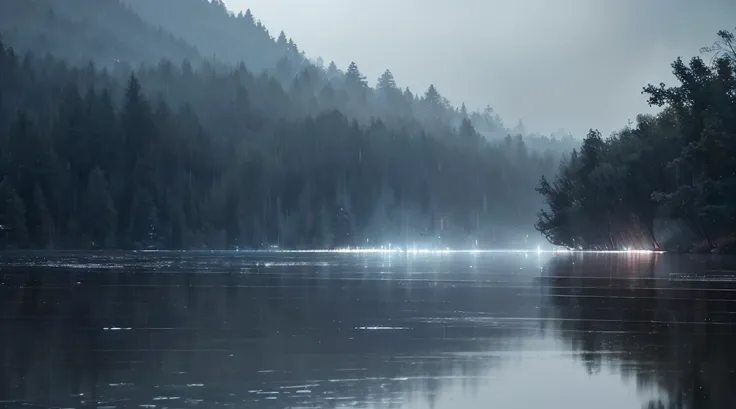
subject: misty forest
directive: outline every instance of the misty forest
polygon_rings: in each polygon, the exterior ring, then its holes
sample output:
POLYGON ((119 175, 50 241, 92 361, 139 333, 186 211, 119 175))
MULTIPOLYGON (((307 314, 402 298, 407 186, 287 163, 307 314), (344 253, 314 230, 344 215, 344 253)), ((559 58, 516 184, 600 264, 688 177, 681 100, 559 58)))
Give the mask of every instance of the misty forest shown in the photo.
POLYGON ((736 230, 736 41, 732 32, 719 31, 716 43, 688 62, 679 59, 672 64, 679 84, 648 85, 641 96, 662 109, 658 115, 640 115, 636 122, 607 137, 594 130, 579 140, 561 130, 547 135, 526 132, 522 122, 510 127, 489 107, 477 112, 450 103, 433 84, 421 91, 401 87, 388 68, 378 79, 366 79, 356 62, 344 67, 309 58, 284 32, 274 35, 249 12, 234 15, 218 0, 30 0, 0 2, 0 246, 7 248, 159 248, 173 249, 330 248, 354 246, 533 248, 545 242, 576 249, 614 249, 629 248, 704 251, 732 249, 736 230))

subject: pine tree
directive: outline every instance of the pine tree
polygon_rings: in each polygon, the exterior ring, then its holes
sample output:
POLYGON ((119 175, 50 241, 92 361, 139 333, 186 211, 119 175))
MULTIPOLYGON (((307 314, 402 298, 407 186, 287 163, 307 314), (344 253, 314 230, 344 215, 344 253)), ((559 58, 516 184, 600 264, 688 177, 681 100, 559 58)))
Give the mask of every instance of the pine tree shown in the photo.
POLYGON ((119 120, 109 91, 105 89, 99 95, 94 106, 92 119, 93 127, 93 139, 91 143, 93 147, 93 166, 99 167, 107 174, 111 174, 114 170, 119 168, 122 164, 120 160, 120 152, 124 150, 124 141, 120 126, 119 120))
POLYGON ((136 157, 147 152, 148 147, 151 141, 153 128, 150 107, 142 91, 140 83, 135 75, 131 73, 125 92, 125 97, 123 109, 121 116, 121 125, 128 155, 127 165, 132 166, 135 162, 136 157))
POLYGON ((295 42, 290 38, 288 41, 288 50, 292 53, 298 55, 299 53, 299 49, 295 42))
POLYGON ((288 45, 288 41, 284 31, 281 31, 275 43, 281 47, 282 47, 286 48, 288 45))
POLYGON ((442 97, 437 90, 434 85, 430 85, 424 95, 423 104, 423 112, 425 117, 434 127, 442 124, 445 112, 444 109, 445 108, 442 97))
POLYGON ((403 95, 407 103, 408 104, 412 104, 414 101, 415 97, 411 90, 408 87, 404 89, 403 95))
POLYGON ((477 142, 480 137, 478 133, 473 126, 469 119, 466 117, 462 119, 461 124, 459 130, 459 134, 462 139, 468 141, 477 142))
POLYGON ((377 84, 377 90, 387 93, 393 92, 397 90, 397 86, 393 75, 390 70, 386 70, 379 78, 377 84))
POLYGON ((327 75, 329 79, 337 78, 340 74, 340 72, 336 65, 334 61, 331 61, 328 66, 327 71, 327 75))
POLYGON ((345 75, 345 81, 347 85, 355 90, 362 90, 366 88, 367 84, 366 77, 362 75, 356 63, 355 62, 351 62, 345 75))
POLYGON ((244 17, 249 24, 253 24, 254 22, 254 17, 249 7, 245 12, 244 17))
POLYGON ((428 103, 432 106, 438 106, 442 103, 441 97, 434 85, 430 85, 426 92, 425 93, 424 98, 427 103, 428 103))
MULTIPOLYGON (((55 138, 58 151, 63 162, 71 164, 76 163, 77 155, 84 155, 84 152, 77 152, 80 140, 84 137, 88 128, 88 116, 81 96, 78 87, 74 84, 67 84, 64 89, 59 111, 58 119, 55 125, 55 138)), ((72 170, 76 175, 77 169, 75 166, 72 170)))

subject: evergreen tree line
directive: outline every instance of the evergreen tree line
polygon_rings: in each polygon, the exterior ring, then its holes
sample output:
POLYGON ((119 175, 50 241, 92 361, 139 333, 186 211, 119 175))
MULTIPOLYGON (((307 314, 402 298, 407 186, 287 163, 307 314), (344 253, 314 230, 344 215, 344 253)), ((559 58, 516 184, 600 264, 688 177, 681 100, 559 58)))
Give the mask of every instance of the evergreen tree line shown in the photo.
POLYGON ((538 190, 545 198, 548 206, 538 215, 537 229, 554 244, 572 248, 595 249, 619 249, 627 247, 694 251, 733 248, 736 229, 736 42, 733 32, 720 31, 718 41, 711 47, 704 48, 713 58, 708 62, 697 56, 686 63, 680 58, 671 65, 679 84, 674 86, 648 85, 643 91, 651 104, 663 108, 658 115, 639 115, 635 126, 625 128, 606 139, 593 129, 585 138, 579 151, 574 150, 561 166, 557 178, 551 182, 543 177, 538 190))
POLYGON ((155 62, 163 58, 179 61, 186 59, 196 62, 202 59, 197 48, 145 21, 132 9, 124 6, 119 0, 0 0, 0 30, 5 42, 13 45, 17 50, 32 51, 40 55, 51 54, 62 58, 74 64, 85 64, 91 60, 100 65, 110 65, 118 61, 134 65, 155 62))
MULTIPOLYGON (((432 84, 424 92, 415 92, 399 85, 389 69, 376 79, 367 79, 354 61, 342 70, 333 62, 326 64, 319 58, 310 60, 294 41, 281 32, 275 36, 249 11, 233 15, 220 0, 29 0, 21 2, 9 0, 0 3, 0 30, 4 39, 20 53, 30 51, 41 57, 50 54, 77 66, 84 65, 90 60, 98 67, 127 72, 138 69, 140 64, 155 65, 162 59, 170 60, 177 68, 183 62, 195 67, 205 64, 220 74, 228 73, 240 65, 257 77, 263 73, 273 82, 266 87, 275 88, 278 84, 289 97, 290 104, 285 104, 283 99, 265 104, 272 114, 302 118, 335 109, 365 125, 377 118, 393 129, 411 129, 413 133, 425 130, 439 137, 450 135, 467 120, 483 137, 501 144, 507 135, 523 135, 529 148, 538 151, 567 152, 578 145, 575 139, 561 130, 548 136, 528 133, 521 122, 509 128, 489 105, 481 111, 470 111, 463 105, 455 107, 432 84)), ((265 92, 268 96, 277 95, 271 88, 265 92)))
POLYGON ((539 175, 554 173, 556 157, 529 150, 519 136, 494 145, 481 137, 468 120, 440 138, 420 128, 390 126, 378 119, 362 124, 337 111, 291 114, 288 108, 299 109, 298 95, 284 90, 272 76, 251 74, 242 64, 229 70, 207 63, 198 68, 165 62, 128 71, 121 65, 101 69, 92 64, 79 68, 49 56, 19 55, 12 48, 2 45, 0 55, 0 231, 3 246, 29 248, 258 248, 274 245, 293 248, 394 245, 491 247, 533 245, 527 240, 534 214, 542 202, 532 189, 539 175))
POLYGON ((508 135, 522 135, 531 149, 543 151, 566 152, 579 145, 569 133, 560 130, 548 136, 528 132, 521 121, 514 127, 508 127, 489 105, 479 111, 470 111, 462 104, 456 107, 432 85, 422 92, 415 92, 398 84, 391 70, 387 69, 377 79, 367 79, 354 61, 342 70, 333 62, 326 63, 320 58, 310 60, 297 44, 282 31, 274 37, 249 9, 234 15, 221 0, 121 0, 152 25, 157 26, 193 45, 208 59, 230 65, 236 65, 244 62, 247 69, 256 73, 267 71, 288 91, 300 95, 296 100, 311 113, 338 108, 347 116, 367 124, 377 117, 390 126, 423 128, 438 136, 450 133, 467 119, 480 134, 499 143, 508 135))

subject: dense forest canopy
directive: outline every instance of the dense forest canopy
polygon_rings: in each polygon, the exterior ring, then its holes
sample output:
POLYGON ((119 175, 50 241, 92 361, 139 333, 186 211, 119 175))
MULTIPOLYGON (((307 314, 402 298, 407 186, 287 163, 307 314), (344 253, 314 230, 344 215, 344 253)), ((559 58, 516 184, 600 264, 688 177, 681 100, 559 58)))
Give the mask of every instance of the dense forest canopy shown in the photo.
POLYGON ((719 40, 713 46, 702 49, 712 58, 708 61, 696 56, 688 62, 678 59, 671 65, 679 85, 648 85, 643 91, 650 103, 663 108, 659 115, 640 115, 635 125, 627 127, 604 140, 598 131, 591 131, 584 140, 579 151, 575 150, 561 166, 557 178, 551 182, 543 177, 538 191, 545 196, 548 206, 540 213, 537 228, 554 244, 573 248, 596 249, 617 249, 629 247, 660 249, 698 250, 725 249, 733 247, 736 233, 736 41, 733 32, 719 31, 719 40))
POLYGON ((433 84, 421 93, 404 88, 388 69, 376 80, 366 78, 355 61, 343 69, 308 57, 284 32, 274 35, 248 11, 235 15, 220 0, 27 0, 0 0, 0 222, 4 247, 95 247, 222 248, 377 246, 395 242, 400 246, 537 247, 533 223, 541 206, 536 227, 552 244, 583 249, 659 248, 684 250, 722 248, 734 237, 734 38, 730 32, 720 32, 720 41, 708 49, 713 60, 677 61, 673 66, 681 85, 645 88, 651 103, 664 108, 659 115, 645 116, 608 138, 592 130, 580 145, 562 130, 546 136, 527 133, 522 121, 510 129, 490 106, 477 113, 451 104, 433 84))
MULTIPOLYGON (((554 152, 529 149, 521 135, 490 141, 477 131, 466 109, 453 110, 433 85, 422 98, 399 89, 388 70, 375 89, 370 87, 354 62, 344 73, 333 67, 323 70, 307 62, 299 73, 283 74, 283 58, 272 69, 255 73, 244 61, 234 64, 214 59, 175 58, 149 61, 146 54, 138 54, 134 64, 119 59, 110 64, 93 58, 83 64, 73 59, 74 52, 96 54, 80 40, 81 52, 70 44, 25 43, 36 37, 19 25, 0 49, 0 147, 0 222, 4 246, 42 248, 133 248, 224 248, 377 246, 392 243, 397 246, 476 246, 491 247, 534 246, 532 219, 541 202, 533 189, 539 174, 553 174, 558 156, 554 152), (380 108, 386 115, 367 113, 380 108)), ((133 10, 111 0, 104 11, 76 22, 83 27, 98 19, 121 18, 133 10)), ((42 6, 51 7, 55 16, 65 15, 59 10, 81 3, 37 0, 25 8, 31 16, 42 6)), ((139 34, 181 41, 158 29, 139 34)), ((125 21, 135 30, 141 20, 125 17, 125 21)), ((110 31, 111 38, 126 39, 110 31)))

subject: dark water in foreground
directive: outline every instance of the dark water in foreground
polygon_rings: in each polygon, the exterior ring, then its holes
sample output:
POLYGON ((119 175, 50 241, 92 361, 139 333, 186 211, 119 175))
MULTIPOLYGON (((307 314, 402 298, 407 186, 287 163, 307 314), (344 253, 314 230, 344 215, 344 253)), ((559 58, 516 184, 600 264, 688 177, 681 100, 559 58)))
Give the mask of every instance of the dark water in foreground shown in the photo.
POLYGON ((730 408, 736 400, 736 259, 643 255, 462 254, 417 256, 397 255, 190 253, 45 254, 0 256, 0 407, 178 408, 522 408, 730 408))

